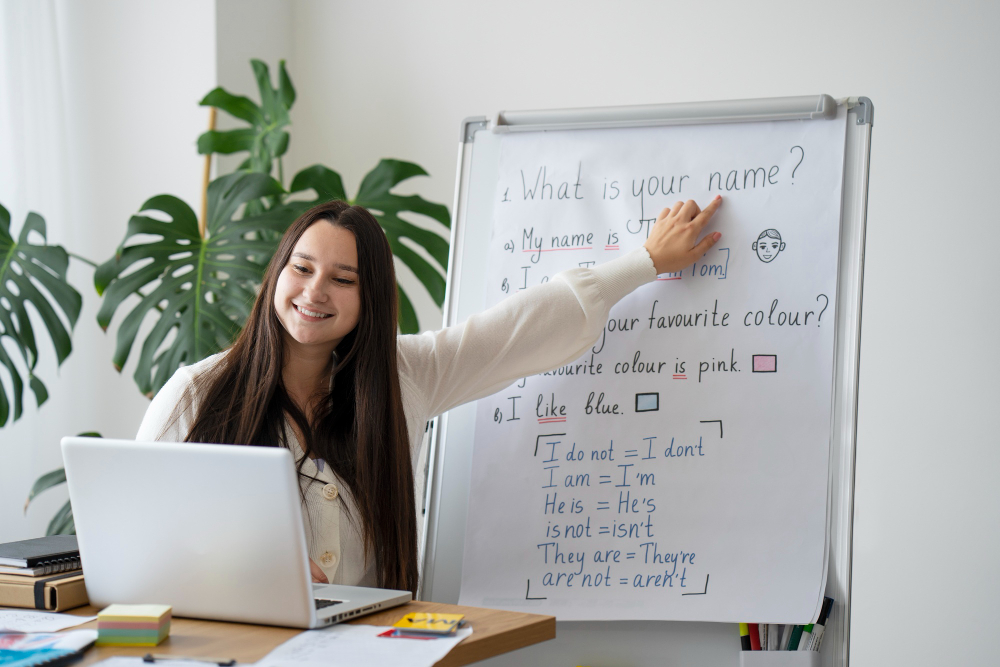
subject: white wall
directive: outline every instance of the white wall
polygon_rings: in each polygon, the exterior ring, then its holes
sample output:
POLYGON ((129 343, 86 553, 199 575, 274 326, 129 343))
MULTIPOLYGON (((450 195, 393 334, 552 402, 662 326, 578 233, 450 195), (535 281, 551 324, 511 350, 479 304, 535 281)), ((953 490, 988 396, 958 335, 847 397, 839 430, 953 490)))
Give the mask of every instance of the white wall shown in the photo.
MULTIPOLYGON (((987 253, 1000 239, 991 197, 999 172, 1000 132, 993 116, 999 105, 1000 5, 994 2, 623 2, 510 0, 501 4, 451 1, 335 3, 299 0, 293 4, 293 74, 301 95, 294 114, 296 132, 311 139, 292 146, 298 164, 331 160, 341 166, 350 190, 378 157, 393 156, 421 163, 433 177, 412 187, 428 198, 451 203, 459 120, 497 110, 652 103, 824 93, 870 96, 876 110, 872 149, 858 439, 852 652, 853 665, 995 664, 989 642, 963 639, 987 636, 1000 586, 993 564, 1000 548, 1000 450, 992 417, 1000 397, 995 378, 1000 368, 992 349, 998 331, 1000 274, 987 253)), ((530 663, 544 653, 525 651, 503 664, 530 663)))
MULTIPOLYGON (((208 112, 196 102, 216 84, 214 5, 196 0, 151 3, 122 0, 92 0, 86 3, 63 1, 54 3, 60 82, 64 126, 51 128, 65 141, 62 179, 65 189, 53 190, 34 183, 24 192, 10 194, 18 209, 11 210, 14 230, 18 230, 28 209, 38 211, 47 221, 50 240, 98 263, 110 258, 122 240, 128 219, 148 197, 166 192, 183 198, 197 211, 200 204, 202 160, 196 153, 195 139, 206 128, 208 112)), ((40 324, 35 328, 42 354, 38 372, 49 388, 50 400, 38 410, 29 391, 23 418, 0 429, 0 542, 43 535, 49 519, 67 498, 65 486, 44 493, 24 518, 20 509, 35 478, 62 465, 58 441, 66 435, 95 430, 108 437, 133 438, 148 403, 132 380, 137 350, 120 375, 112 367, 115 336, 103 333, 95 321, 100 302, 93 287, 93 269, 73 260, 69 280, 84 297, 84 307, 73 338, 74 352, 57 372, 50 344, 40 324)), ((121 310, 111 326, 115 332, 126 311, 121 310)))

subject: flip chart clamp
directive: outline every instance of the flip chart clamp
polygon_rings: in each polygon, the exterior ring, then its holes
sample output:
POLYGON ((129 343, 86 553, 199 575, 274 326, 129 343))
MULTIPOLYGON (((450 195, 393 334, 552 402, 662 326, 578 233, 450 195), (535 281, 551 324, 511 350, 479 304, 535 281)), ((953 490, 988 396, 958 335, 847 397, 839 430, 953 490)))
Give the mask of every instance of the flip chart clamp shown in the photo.
POLYGON ((499 111, 492 115, 488 126, 495 133, 529 131, 632 127, 646 127, 664 125, 708 124, 762 121, 828 119, 836 117, 837 101, 829 95, 815 95, 764 99, 642 105, 629 107, 603 107, 522 111, 499 111))

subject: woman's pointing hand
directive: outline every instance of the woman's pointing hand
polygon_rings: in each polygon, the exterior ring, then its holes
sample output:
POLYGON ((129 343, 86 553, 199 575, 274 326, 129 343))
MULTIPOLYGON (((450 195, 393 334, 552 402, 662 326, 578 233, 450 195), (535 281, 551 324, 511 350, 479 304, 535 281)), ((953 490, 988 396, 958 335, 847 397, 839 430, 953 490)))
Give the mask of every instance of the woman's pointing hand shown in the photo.
POLYGON ((722 202, 722 198, 719 194, 702 211, 695 201, 677 202, 673 208, 667 208, 662 211, 653 225, 644 246, 650 254, 657 274, 672 273, 685 269, 706 252, 721 238, 721 233, 715 232, 706 235, 699 243, 697 239, 722 202))

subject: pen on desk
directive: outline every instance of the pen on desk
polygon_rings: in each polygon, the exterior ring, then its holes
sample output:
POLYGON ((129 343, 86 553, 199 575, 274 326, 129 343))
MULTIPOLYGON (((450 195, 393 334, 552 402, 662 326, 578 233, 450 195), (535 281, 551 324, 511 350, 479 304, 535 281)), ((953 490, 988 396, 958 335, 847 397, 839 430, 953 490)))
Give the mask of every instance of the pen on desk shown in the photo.
POLYGON ((761 650, 759 632, 759 628, 757 623, 749 623, 748 628, 750 639, 751 647, 753 651, 757 651, 761 650))
POLYGON ((234 659, 224 659, 204 657, 200 658, 180 655, 162 654, 156 654, 146 653, 141 660, 145 663, 154 663, 158 660, 179 660, 218 665, 220 667, 232 667, 238 662, 234 659))
POLYGON ((748 623, 739 623, 739 630, 741 642, 741 651, 751 651, 751 645, 749 636, 748 623))
POLYGON ((825 597, 819 618, 815 623, 809 647, 809 650, 815 651, 819 651, 820 647, 825 631, 825 626, 831 612, 834 600, 829 597, 825 597))

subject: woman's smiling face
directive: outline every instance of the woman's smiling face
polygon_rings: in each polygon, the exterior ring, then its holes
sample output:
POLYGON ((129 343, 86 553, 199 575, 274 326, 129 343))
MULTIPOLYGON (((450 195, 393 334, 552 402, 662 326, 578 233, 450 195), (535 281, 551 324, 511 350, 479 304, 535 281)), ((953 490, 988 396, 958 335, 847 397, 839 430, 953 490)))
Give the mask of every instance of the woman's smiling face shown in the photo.
POLYGON ((358 323, 361 306, 356 240, 352 232, 323 220, 319 220, 305 231, 296 243, 291 255, 278 277, 274 299, 275 312, 286 333, 286 344, 325 348, 332 352, 344 337, 350 333, 358 323))

